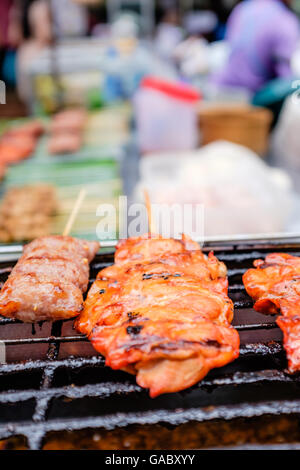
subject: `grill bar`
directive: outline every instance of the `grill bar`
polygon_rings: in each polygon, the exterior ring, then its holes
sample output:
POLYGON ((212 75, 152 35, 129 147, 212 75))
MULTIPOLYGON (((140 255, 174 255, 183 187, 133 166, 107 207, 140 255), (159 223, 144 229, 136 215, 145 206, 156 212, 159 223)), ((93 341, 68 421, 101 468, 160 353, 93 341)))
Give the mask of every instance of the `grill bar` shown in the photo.
MULTIPOLYGON (((53 397, 62 397, 74 399, 85 397, 105 397, 112 396, 116 394, 141 393, 145 393, 138 385, 124 382, 113 382, 115 383, 97 384, 89 384, 82 387, 70 386, 62 388, 48 388, 49 384, 40 390, 31 390, 11 392, 8 398, 5 393, 0 394, 0 403, 8 403, 22 402, 34 398, 41 400, 49 399, 53 397)), ((205 389, 230 385, 249 384, 264 382, 296 382, 300 383, 300 377, 293 378, 281 371, 274 369, 272 370, 264 370, 260 372, 237 372, 230 376, 217 378, 209 380, 207 379, 202 380, 196 387, 205 389)))
MULTIPOLYGON (((229 293, 235 305, 235 328, 240 332, 242 341, 239 359, 224 368, 213 371, 202 381, 191 389, 171 396, 151 400, 130 375, 108 369, 104 365, 104 359, 90 350, 86 353, 83 348, 91 347, 86 338, 72 330, 70 321, 55 322, 44 334, 44 325, 37 334, 16 334, 25 325, 10 319, 0 318, 0 332, 7 347, 14 351, 20 348, 25 351, 22 360, 14 361, 0 366, 0 440, 15 435, 24 435, 32 449, 41 448, 44 437, 51 431, 76 430, 88 428, 102 428, 111 429, 132 424, 150 424, 161 423, 176 425, 190 421, 203 421, 261 416, 265 414, 278 415, 300 414, 300 377, 288 375, 285 371, 286 363, 279 330, 273 317, 262 316, 252 310, 252 301, 244 291, 241 276, 256 258, 264 258, 266 254, 275 251, 286 251, 300 256, 300 244, 269 243, 233 244, 225 246, 214 242, 205 247, 204 252, 214 249, 219 259, 227 264, 230 287, 229 293), (31 348, 39 348, 47 346, 45 355, 31 360, 31 348), (40 377, 33 388, 30 382, 32 375, 40 377), (31 386, 23 387, 22 379, 31 386), (6 338, 5 331, 10 333, 6 338), (18 378, 21 373, 22 380, 18 378)), ((91 283, 99 270, 113 262, 113 253, 99 253, 91 267, 91 283)), ((4 282, 13 264, 7 258, 0 265, 0 282, 4 282)))
POLYGON ((198 422, 215 420, 219 419, 230 420, 237 418, 248 418, 257 417, 265 415, 288 415, 300 413, 300 400, 281 400, 276 402, 262 401, 259 407, 249 402, 238 405, 229 405, 215 408, 211 407, 206 408, 192 408, 182 411, 159 410, 154 414, 150 411, 139 413, 118 413, 108 414, 103 417, 91 417, 84 419, 59 419, 48 421, 44 423, 24 423, 12 424, 8 426, 0 426, 0 434, 3 438, 7 438, 13 435, 22 435, 27 436, 29 440, 35 435, 42 436, 51 431, 72 431, 84 429, 94 429, 103 428, 110 430, 135 424, 141 425, 156 424, 164 424, 176 426, 182 424, 192 421, 198 421, 198 422))

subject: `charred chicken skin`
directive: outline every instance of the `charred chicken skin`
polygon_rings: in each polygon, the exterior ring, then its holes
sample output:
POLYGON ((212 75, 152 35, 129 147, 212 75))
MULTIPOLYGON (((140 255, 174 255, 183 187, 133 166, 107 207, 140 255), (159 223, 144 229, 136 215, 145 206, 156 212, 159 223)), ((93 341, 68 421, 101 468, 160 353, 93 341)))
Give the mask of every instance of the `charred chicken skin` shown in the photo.
POLYGON ((277 318, 276 322, 283 332, 284 338, 284 345, 287 355, 289 370, 292 374, 300 370, 300 257, 296 257, 288 254, 280 253, 275 253, 267 256, 265 260, 256 260, 254 263, 255 269, 250 269, 243 275, 243 280, 247 293, 255 300, 254 309, 262 313, 269 314, 282 314, 277 318))
POLYGON ((226 267, 211 252, 207 257, 200 250, 198 244, 183 236, 182 240, 164 239, 158 236, 145 236, 119 242, 115 256, 115 264, 99 272, 96 280, 89 291, 83 311, 76 321, 77 329, 88 336, 96 350, 106 357, 106 364, 114 369, 120 369, 137 375, 137 383, 142 387, 150 389, 150 396, 155 397, 164 393, 176 392, 188 388, 200 380, 213 368, 222 366, 238 357, 239 351, 239 336, 230 324, 233 317, 233 305, 227 294, 228 284, 226 276, 226 267))
POLYGON ((45 320, 55 320, 71 318, 77 315, 81 312, 83 304, 83 293, 87 290, 89 275, 89 265, 99 248, 99 243, 61 236, 40 237, 24 247, 23 254, 9 276, 0 293, 0 315, 15 318, 25 322, 33 322, 45 320))

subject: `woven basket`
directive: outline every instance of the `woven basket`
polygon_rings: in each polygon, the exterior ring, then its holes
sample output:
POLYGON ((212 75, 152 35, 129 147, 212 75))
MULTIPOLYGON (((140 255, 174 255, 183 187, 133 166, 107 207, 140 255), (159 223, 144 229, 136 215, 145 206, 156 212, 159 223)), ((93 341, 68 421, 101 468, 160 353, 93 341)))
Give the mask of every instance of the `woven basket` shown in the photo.
POLYGON ((263 156, 266 152, 268 147, 268 140, 270 127, 272 119, 272 113, 268 109, 244 105, 212 105, 199 108, 199 125, 202 137, 202 144, 204 145, 217 140, 225 140, 246 146, 255 152, 263 156))

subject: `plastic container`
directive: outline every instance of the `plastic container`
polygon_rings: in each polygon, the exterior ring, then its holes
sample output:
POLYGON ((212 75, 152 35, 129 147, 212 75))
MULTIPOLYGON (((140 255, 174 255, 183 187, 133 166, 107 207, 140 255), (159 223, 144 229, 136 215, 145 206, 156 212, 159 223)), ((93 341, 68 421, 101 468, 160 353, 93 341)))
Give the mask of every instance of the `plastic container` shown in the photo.
POLYGON ((194 89, 184 84, 169 82, 151 77, 147 77, 142 81, 141 85, 134 98, 134 103, 138 135, 138 142, 139 148, 142 153, 153 152, 167 150, 187 150, 196 148, 198 141, 197 116, 197 104, 200 98, 200 94, 194 89))

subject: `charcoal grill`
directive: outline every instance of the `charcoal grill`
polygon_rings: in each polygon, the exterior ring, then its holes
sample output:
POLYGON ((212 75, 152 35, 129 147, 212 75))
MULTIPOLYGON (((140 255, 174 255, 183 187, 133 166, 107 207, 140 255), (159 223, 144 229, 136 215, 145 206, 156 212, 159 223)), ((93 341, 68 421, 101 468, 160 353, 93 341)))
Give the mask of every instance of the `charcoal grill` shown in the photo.
MULTIPOLYGON (((286 374, 286 360, 282 345, 282 336, 273 316, 264 316, 252 310, 252 301, 247 295, 243 287, 241 277, 245 270, 252 266, 254 259, 264 257, 270 252, 283 251, 300 256, 300 243, 281 242, 263 243, 208 244, 204 249, 205 253, 213 248, 219 259, 227 263, 229 278, 229 294, 235 305, 234 325, 240 333, 241 347, 239 359, 223 368, 214 370, 202 381, 192 388, 182 392, 150 399, 147 392, 136 385, 134 377, 105 367, 103 358, 95 353, 87 339, 73 330, 73 321, 46 322, 33 326, 0 317, 0 339, 6 343, 7 363, 0 365, 0 440, 22 435, 30 449, 40 449, 49 434, 64 431, 79 432, 90 429, 112 430, 116 428, 129 429, 131 425, 143 426, 160 424, 174 429, 184 423, 208 423, 218 419, 222 422, 239 418, 250 419, 255 417, 280 415, 298 417, 300 413, 300 377, 286 374)), ((99 253, 91 266, 91 283, 99 270, 113 263, 113 252, 99 253)), ((0 281, 4 282, 13 264, 8 258, 0 263, 0 281)))

